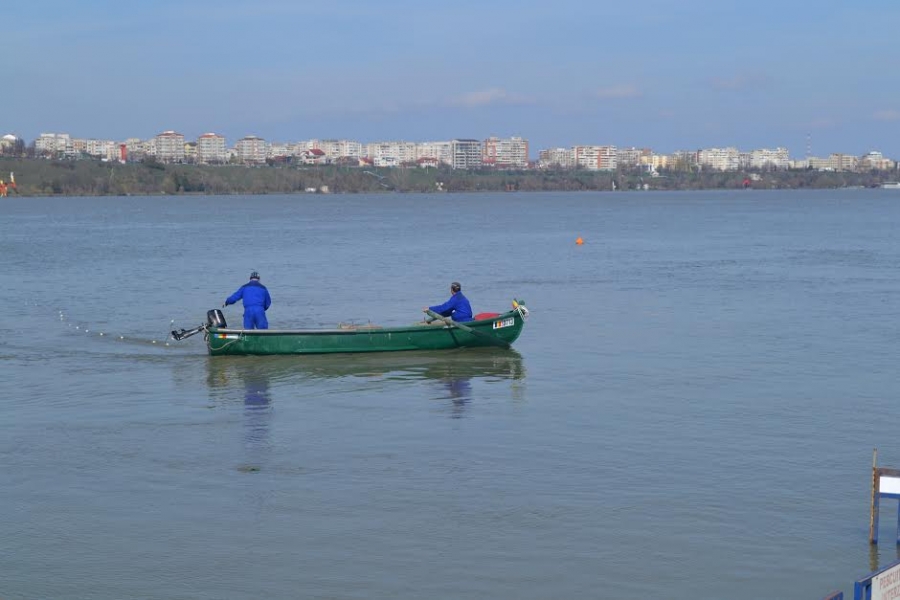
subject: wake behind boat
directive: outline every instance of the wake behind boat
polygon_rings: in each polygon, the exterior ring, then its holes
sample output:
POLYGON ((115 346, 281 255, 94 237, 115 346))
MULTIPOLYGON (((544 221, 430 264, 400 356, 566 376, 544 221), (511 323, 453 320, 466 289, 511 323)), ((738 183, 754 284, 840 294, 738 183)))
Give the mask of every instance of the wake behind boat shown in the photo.
POLYGON ((433 322, 397 327, 383 327, 372 325, 341 325, 333 329, 251 329, 228 328, 222 311, 214 309, 207 312, 207 323, 190 330, 171 331, 172 338, 179 341, 202 332, 210 355, 275 355, 379 352, 421 350, 440 350, 467 347, 486 347, 490 346, 508 348, 519 337, 529 312, 522 302, 513 300, 513 309, 505 313, 481 313, 473 321, 459 323, 430 312, 433 322))

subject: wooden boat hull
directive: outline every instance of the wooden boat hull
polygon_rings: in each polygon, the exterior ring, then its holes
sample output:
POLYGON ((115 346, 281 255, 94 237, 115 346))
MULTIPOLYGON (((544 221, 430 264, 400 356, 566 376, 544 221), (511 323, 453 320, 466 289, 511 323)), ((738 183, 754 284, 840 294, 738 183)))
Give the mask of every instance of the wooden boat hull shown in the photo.
POLYGON ((211 355, 275 355, 353 353, 423 350, 441 350, 465 347, 509 347, 519 336, 524 325, 522 313, 516 309, 492 318, 464 323, 465 330, 452 325, 419 325, 385 328, 368 326, 317 330, 248 330, 208 326, 206 330, 206 344, 211 355))

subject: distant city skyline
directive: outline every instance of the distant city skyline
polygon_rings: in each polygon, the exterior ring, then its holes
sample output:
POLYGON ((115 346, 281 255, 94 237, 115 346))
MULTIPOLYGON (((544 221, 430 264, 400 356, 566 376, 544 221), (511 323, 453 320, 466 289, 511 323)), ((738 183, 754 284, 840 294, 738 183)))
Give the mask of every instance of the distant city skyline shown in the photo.
POLYGON ((0 108, 0 130, 32 141, 44 132, 69 132, 73 137, 148 138, 173 128, 193 140, 209 130, 233 140, 252 134, 275 142, 307 139, 422 140, 524 136, 533 150, 586 144, 647 147, 661 153, 702 148, 787 148, 793 157, 842 153, 861 155, 873 150, 900 158, 900 82, 894 32, 900 5, 892 0, 875 0, 859 5, 831 0, 801 6, 761 0, 755 3, 647 0, 637 3, 562 0, 556 4, 502 0, 432 5, 404 1, 311 3, 283 0, 157 1, 145 4, 51 1, 13 4, 4 11, 6 47, 0 62, 8 81, 0 108))
MULTIPOLYGON (((784 146, 752 148, 743 148, 734 144, 704 148, 685 148, 669 153, 647 146, 631 146, 623 147, 599 142, 540 148, 531 147, 528 136, 512 136, 503 139, 496 136, 464 138, 458 136, 442 140, 403 140, 396 138, 380 140, 368 140, 340 138, 310 138, 301 140, 267 139, 250 133, 228 142, 228 137, 216 132, 206 132, 193 139, 176 130, 167 130, 150 137, 128 136, 122 139, 105 139, 94 136, 76 136, 66 132, 43 132, 35 139, 18 138, 27 145, 34 145, 36 151, 59 156, 74 157, 83 152, 111 158, 119 154, 119 146, 131 146, 133 142, 144 146, 164 140, 168 143, 177 136, 179 145, 203 147, 205 141, 213 141, 223 154, 227 147, 233 151, 249 141, 255 149, 250 153, 263 158, 250 162, 264 162, 264 158, 299 154, 302 149, 329 147, 328 158, 371 157, 381 152, 371 152, 379 147, 400 159, 413 151, 401 149, 405 147, 427 147, 426 156, 435 157, 434 146, 469 141, 481 144, 491 142, 508 145, 522 146, 513 151, 516 155, 515 165, 522 167, 528 161, 534 161, 546 154, 561 151, 574 151, 579 148, 611 149, 621 154, 637 153, 648 156, 669 157, 686 153, 731 156, 726 162, 732 162, 741 154, 778 157, 774 164, 811 159, 860 160, 897 163, 897 159, 877 150, 857 154, 836 150, 815 154, 794 155, 784 146), (116 149, 104 147, 112 144, 116 149)), ((147 146, 138 153, 157 154, 147 146)), ((6 134, 2 138, 16 139, 16 135, 6 134)), ((895 165, 876 167, 893 169, 895 165)))
MULTIPOLYGON (((231 164, 262 165, 272 161, 279 164, 293 163, 309 165, 340 164, 344 166, 405 167, 435 167, 443 165, 456 169, 498 168, 502 169, 553 168, 615 171, 620 167, 639 167, 652 174, 664 169, 705 168, 722 171, 749 169, 852 171, 860 170, 894 171, 898 162, 876 151, 859 156, 843 153, 832 153, 825 157, 791 157, 786 147, 739 149, 735 147, 701 149, 664 154, 645 148, 620 148, 613 145, 577 145, 569 147, 539 149, 537 161, 530 156, 528 138, 518 137, 416 142, 395 140, 363 143, 353 140, 313 139, 288 142, 271 142, 257 136, 245 136, 229 146, 224 136, 214 133, 204 133, 194 142, 175 130, 168 130, 148 139, 131 138, 121 141, 73 137, 66 133, 43 133, 33 143, 33 156, 44 158, 78 159, 91 157, 98 160, 124 162, 145 160, 151 157, 158 162, 215 165, 231 164)), ((5 134, 0 140, 0 154, 16 147, 17 137, 5 134)))

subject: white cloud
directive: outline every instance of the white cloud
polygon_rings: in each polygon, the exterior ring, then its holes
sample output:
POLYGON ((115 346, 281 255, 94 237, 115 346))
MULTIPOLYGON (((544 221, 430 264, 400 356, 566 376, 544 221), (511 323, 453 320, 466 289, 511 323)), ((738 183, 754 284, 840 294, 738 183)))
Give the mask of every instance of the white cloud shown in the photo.
POLYGON ((764 87, 768 82, 768 77, 756 74, 741 74, 727 78, 715 77, 711 79, 710 85, 714 90, 729 91, 746 91, 751 89, 764 87))
POLYGON ((460 96, 455 98, 450 101, 450 105, 468 108, 475 108, 484 106, 504 104, 524 104, 530 101, 526 98, 519 95, 510 93, 503 89, 495 87, 483 90, 465 93, 460 96))
POLYGON ((612 86, 598 89, 593 93, 594 97, 601 99, 634 98, 640 96, 641 94, 637 87, 631 84, 620 84, 612 86))
POLYGON ((827 117, 815 119, 808 123, 807 128, 817 130, 830 129, 836 126, 837 124, 835 120, 831 118, 827 117))
POLYGON ((900 121, 900 110, 890 109, 877 111, 873 116, 875 120, 884 121, 900 121))

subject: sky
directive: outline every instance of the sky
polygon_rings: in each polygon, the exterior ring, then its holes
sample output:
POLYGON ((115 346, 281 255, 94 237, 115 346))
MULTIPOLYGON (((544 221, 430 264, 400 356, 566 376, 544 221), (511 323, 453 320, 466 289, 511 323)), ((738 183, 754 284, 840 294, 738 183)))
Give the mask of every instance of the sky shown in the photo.
POLYGON ((534 158, 540 149, 586 144, 649 148, 659 153, 715 147, 787 148, 793 158, 876 151, 900 160, 900 2, 893 0, 742 1, 670 0, 456 0, 447 3, 398 0, 149 0, 28 0, 4 5, 4 30, 0 64, 6 83, 0 97, 0 134, 13 133, 30 142, 44 131, 97 139, 149 138, 165 130, 177 130, 189 140, 209 131, 225 135, 229 144, 248 134, 279 142, 319 139, 442 141, 456 138, 525 137, 534 158))

